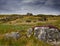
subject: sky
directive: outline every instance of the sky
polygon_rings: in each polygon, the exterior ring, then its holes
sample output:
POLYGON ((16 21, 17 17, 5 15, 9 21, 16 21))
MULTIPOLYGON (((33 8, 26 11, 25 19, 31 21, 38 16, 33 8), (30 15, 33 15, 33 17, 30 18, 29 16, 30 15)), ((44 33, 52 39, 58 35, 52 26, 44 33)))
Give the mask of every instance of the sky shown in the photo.
POLYGON ((0 14, 24 14, 28 13, 39 14, 59 14, 60 16, 60 0, 0 0, 0 14))

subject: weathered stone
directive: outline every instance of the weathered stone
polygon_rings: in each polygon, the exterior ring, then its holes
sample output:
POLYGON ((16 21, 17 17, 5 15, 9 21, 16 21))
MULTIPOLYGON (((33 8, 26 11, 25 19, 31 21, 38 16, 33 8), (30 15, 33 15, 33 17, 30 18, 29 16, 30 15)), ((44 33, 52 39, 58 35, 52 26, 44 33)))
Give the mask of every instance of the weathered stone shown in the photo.
POLYGON ((36 26, 38 27, 34 27, 34 31, 31 30, 33 29, 32 28, 28 30, 28 36, 30 37, 32 34, 33 31, 34 34, 33 34, 37 39, 42 40, 48 42, 55 42, 56 40, 56 42, 60 41, 60 33, 59 29, 53 26, 36 26))
POLYGON ((31 36, 33 32, 32 28, 29 28, 27 31, 27 37, 30 37, 31 36))
POLYGON ((7 33, 4 35, 5 39, 7 39, 12 38, 16 40, 20 38, 20 36, 19 32, 10 32, 12 33, 7 33))

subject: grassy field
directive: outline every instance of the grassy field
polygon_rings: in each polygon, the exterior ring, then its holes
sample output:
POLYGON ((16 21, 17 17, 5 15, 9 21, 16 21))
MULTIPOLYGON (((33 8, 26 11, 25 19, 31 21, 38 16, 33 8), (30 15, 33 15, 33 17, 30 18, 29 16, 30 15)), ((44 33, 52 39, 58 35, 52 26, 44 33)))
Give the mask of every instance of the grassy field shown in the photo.
POLYGON ((37 39, 34 38, 36 37, 31 36, 33 37, 28 38, 24 35, 26 35, 27 28, 28 29, 35 26, 47 25, 51 24, 49 25, 53 25, 59 28, 60 30, 60 16, 41 16, 43 17, 39 16, 21 16, 17 15, 13 16, 15 15, 12 16, 13 15, 10 16, 5 16, 7 15, 4 16, 0 15, 0 46, 53 46, 45 42, 41 41, 37 39), (11 31, 21 31, 21 33, 23 36, 19 39, 16 41, 10 38, 9 40, 7 39, 8 40, 4 40, 4 37, 2 35, 9 32, 13 32, 11 31), (11 16, 13 17, 11 19, 11 16), (7 18, 6 19, 6 17, 7 17, 7 18), (45 18, 44 19, 44 17, 45 17, 45 18), (15 20, 15 18, 16 18, 16 19, 15 20))

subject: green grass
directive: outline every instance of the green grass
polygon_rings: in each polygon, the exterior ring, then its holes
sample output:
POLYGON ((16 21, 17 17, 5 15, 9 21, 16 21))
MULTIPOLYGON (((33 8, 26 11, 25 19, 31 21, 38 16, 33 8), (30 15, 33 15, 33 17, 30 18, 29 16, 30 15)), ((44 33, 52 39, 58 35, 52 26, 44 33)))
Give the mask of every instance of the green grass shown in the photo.
MULTIPOLYGON (((2 23, 0 24, 0 34, 4 34, 8 32, 12 32, 12 31, 22 31, 22 33, 20 32, 22 34, 24 35, 21 38, 16 41, 10 38, 10 39, 7 40, 7 41, 3 38, 1 39, 1 37, 0 37, 0 46, 53 46, 47 43, 37 39, 35 39, 35 37, 32 36, 32 37, 28 38, 26 36, 24 36, 25 35, 28 28, 34 27, 35 26, 47 25, 47 24, 50 24, 58 27, 58 28, 60 28, 60 25, 59 25, 60 24, 60 17, 59 17, 58 18, 56 17, 56 18, 52 18, 52 17, 48 18, 49 20, 48 21, 40 21, 39 23, 38 20, 39 17, 35 17, 34 16, 33 17, 31 16, 31 17, 28 17, 27 16, 23 18, 19 18, 20 20, 22 20, 22 23, 24 23, 24 21, 29 20, 30 19, 33 23, 30 24, 28 23, 27 25, 25 21, 25 24, 17 24, 17 25, 15 25, 16 23, 21 23, 21 22, 19 22, 19 19, 18 22, 14 23, 14 25, 13 24, 6 24, 6 23, 2 23), (57 21, 54 22, 49 22, 50 20, 56 19, 57 21), (36 21, 36 22, 33 22, 33 21, 36 21)), ((8 21, 9 23, 10 21, 8 21)))
POLYGON ((0 45, 3 46, 53 46, 47 43, 42 41, 41 41, 37 39, 34 38, 36 37, 29 38, 23 37, 21 38, 16 41, 11 39, 7 40, 1 39, 0 41, 0 45))
POLYGON ((30 27, 32 26, 28 25, 4 25, 0 24, 0 33, 5 33, 11 31, 9 32, 14 31, 21 31, 21 30, 25 31, 30 27))
MULTIPOLYGON (((44 42, 40 41, 36 39, 34 38, 36 37, 26 38, 26 36, 22 36, 21 38, 16 41, 10 38, 10 39, 5 40, 4 38, 0 39, 0 46, 52 46, 44 42)), ((28 28, 32 27, 32 25, 2 25, 1 23, 0 28, 0 34, 4 34, 4 33, 13 31, 22 30, 23 33, 25 33, 28 28)))

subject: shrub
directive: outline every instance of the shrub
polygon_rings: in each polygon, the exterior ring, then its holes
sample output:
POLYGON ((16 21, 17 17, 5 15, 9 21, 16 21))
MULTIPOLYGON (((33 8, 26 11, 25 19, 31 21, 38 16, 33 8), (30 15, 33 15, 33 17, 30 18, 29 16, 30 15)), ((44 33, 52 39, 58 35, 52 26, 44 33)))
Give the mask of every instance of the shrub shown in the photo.
POLYGON ((27 20, 25 21, 30 23, 31 21, 32 20, 27 20))

